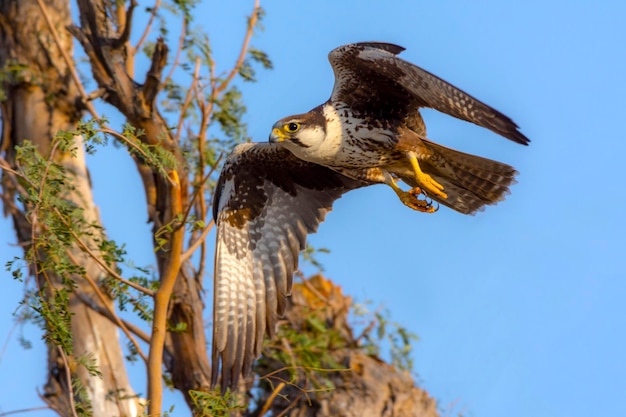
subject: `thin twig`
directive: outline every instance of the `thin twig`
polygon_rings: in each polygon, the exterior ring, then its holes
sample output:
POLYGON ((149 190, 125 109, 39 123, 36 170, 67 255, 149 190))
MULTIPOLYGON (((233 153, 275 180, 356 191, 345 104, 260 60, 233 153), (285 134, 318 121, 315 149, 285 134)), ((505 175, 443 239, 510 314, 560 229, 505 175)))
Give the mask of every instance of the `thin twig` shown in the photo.
POLYGON ((0 352, 0 363, 2 362, 3 358, 12 336, 18 325, 18 321, 14 321, 13 325, 7 334, 6 340, 5 341, 0 352))
MULTIPOLYGON (((203 249, 204 249, 205 240, 207 235, 214 225, 214 219, 210 219, 212 220, 206 226, 198 238, 194 242, 183 254, 180 261, 185 262, 194 252, 198 246, 203 245, 203 249)), ((208 179, 214 172, 219 164, 224 154, 220 154, 220 155, 211 169, 201 180, 201 184, 204 184, 208 179)), ((195 191, 190 202, 189 207, 192 207, 195 200, 200 194, 200 190, 203 188, 201 187, 195 191)), ((203 265, 204 255, 201 259, 199 271, 204 270, 203 265)), ((206 214, 201 217, 206 221, 206 214)), ((185 216, 185 219, 189 213, 189 208, 185 216)), ((203 256, 205 251, 203 250, 203 256)))
POLYGON ((282 417, 286 415, 287 415, 288 412, 298 404, 300 399, 305 394, 301 393, 296 397, 296 398, 291 401, 289 405, 276 416, 277 417, 282 417))
MULTIPOLYGON (((203 107, 203 119, 200 131, 202 132, 206 131, 210 118, 210 114, 212 114, 214 104, 220 94, 227 88, 230 83, 239 72, 245 60, 245 57, 248 51, 250 40, 254 32, 254 28, 258 20, 258 16, 260 9, 259 0, 255 0, 252 14, 249 19, 247 28, 237 61, 226 78, 217 85, 215 74, 215 64, 211 61, 209 62, 211 89, 211 94, 208 106, 203 107)), ((197 97, 198 102, 203 102, 201 96, 197 97)))
POLYGON ((156 0, 154 5, 151 11, 150 17, 143 33, 141 37, 137 43, 132 49, 129 53, 135 55, 142 45, 146 39, 151 30, 151 28, 162 0, 156 0))
POLYGON ((243 41, 239 56, 234 67, 224 81, 220 83, 216 90, 216 95, 222 92, 239 72, 244 62, 249 47, 249 43, 258 19, 260 8, 259 0, 255 0, 252 14, 249 19, 247 31, 243 41))
MULTIPOLYGON (((93 303, 91 299, 90 299, 82 293, 78 292, 77 296, 84 304, 88 305, 91 309, 100 314, 104 317, 110 320, 113 324, 117 324, 116 319, 120 316, 116 315, 113 317, 111 316, 108 309, 104 309, 97 304, 93 303)), ((135 335, 144 342, 149 343, 150 337, 148 334, 132 323, 126 320, 119 318, 123 324, 127 327, 130 332, 135 335)))
POLYGON ((329 297, 325 296, 318 290, 306 279, 302 276, 301 275, 303 287, 304 286, 305 287, 315 295, 319 300, 323 302, 327 305, 329 304, 329 297))
POLYGON ((277 387, 275 387, 271 394, 266 401, 263 406, 259 414, 258 413, 258 417, 261 417, 267 413, 271 407, 272 404, 275 398, 286 385, 285 382, 281 382, 277 387))
MULTIPOLYGON (((52 162, 59 144, 59 142, 53 142, 50 152, 50 155, 46 163, 44 171, 42 175, 40 183, 38 185, 38 200, 39 202, 43 201, 43 192, 50 166, 52 162)), ((38 228, 39 210, 39 205, 34 205, 31 220, 32 224, 31 231, 31 242, 37 242, 37 238, 36 233, 38 228)), ((54 286, 50 279, 46 270, 39 271, 37 268, 38 264, 38 252, 35 246, 33 252, 34 273, 38 275, 41 273, 51 289, 55 287, 54 286)))
POLYGON ((72 230, 71 233, 73 237, 80 247, 85 252, 95 261, 110 275, 115 279, 127 285, 148 296, 154 296, 155 292, 151 290, 131 281, 124 278, 116 272, 108 265, 87 246, 80 238, 76 233, 76 232, 72 230))
MULTIPOLYGON (((3 171, 7 173, 12 174, 14 183, 12 184, 15 188, 16 191, 22 195, 27 195, 27 192, 23 185, 18 181, 18 177, 22 181, 28 184, 35 189, 35 184, 27 177, 23 173, 13 169, 10 165, 5 159, 0 156, 0 167, 3 171)), ((15 207, 14 203, 12 207, 15 207)))
POLYGON ((172 77, 175 70, 178 66, 180 57, 182 53, 183 48, 186 35, 187 25, 188 24, 186 16, 183 16, 182 23, 181 31, 177 48, 177 51, 175 57, 168 74, 162 82, 161 84, 161 88, 166 85, 172 77))
MULTIPOLYGON (((198 197, 202 195, 200 192, 201 187, 199 186, 193 194, 187 209, 182 220, 186 221, 188 217, 192 207, 198 197)), ((220 162, 223 157, 223 153, 221 153, 209 171, 199 182, 199 184, 204 184, 209 178, 216 170, 220 162)), ((204 214, 202 217, 205 218, 204 214)))
POLYGON ((193 254, 196 249, 204 242, 207 235, 214 226, 214 222, 212 219, 203 230, 201 235, 198 238, 181 256, 181 262, 187 261, 193 254))
POLYGON ((8 162, 1 156, 0 157, 0 169, 1 167, 3 171, 6 171, 13 174, 14 175, 19 177, 23 177, 23 175, 17 171, 13 170, 8 162))
MULTIPOLYGON (((141 349, 138 343, 123 322, 117 315, 111 307, 107 304, 107 299, 102 292, 99 287, 95 282, 88 274, 85 273, 81 275, 89 284, 109 313, 114 320, 113 320, 116 325, 121 328, 124 333, 134 346, 137 351, 139 355, 144 361, 147 365, 147 358, 141 349)), ((78 261, 71 252, 67 249, 66 253, 70 259, 74 264, 79 265, 78 261)))
POLYGON ((315 392, 328 391, 328 388, 310 389, 304 388, 297 385, 289 382, 284 379, 277 376, 276 375, 282 372, 290 370, 305 370, 317 372, 324 372, 328 373, 335 372, 349 372, 353 370, 350 368, 321 368, 317 367, 297 366, 285 366, 268 373, 258 379, 266 379, 273 378, 282 381, 284 381, 304 392, 315 392))
MULTIPOLYGON (((374 318, 370 322, 367 327, 363 329, 363 330, 358 337, 354 339, 354 342, 352 342, 352 345, 357 346, 363 338, 367 337, 371 332, 379 321, 378 319, 374 318)), ((381 304, 372 314, 375 318, 377 316, 375 315, 379 314, 382 309, 382 305, 381 304)))
POLYGON ((3 417, 8 416, 14 414, 24 414, 30 412, 45 410, 51 410, 53 409, 49 406, 38 406, 40 407, 35 407, 23 409, 9 411, 0 413, 0 417, 3 417))
MULTIPOLYGON (((185 99, 181 108, 179 119, 176 131, 176 135, 174 139, 175 143, 180 143, 184 120, 185 120, 184 116, 193 98, 192 93, 197 87, 198 80, 201 63, 199 58, 197 58, 196 61, 191 85, 187 92, 185 99)), ((164 83, 161 85, 165 85, 165 81, 164 83)))
POLYGON ((149 156, 145 153, 143 149, 123 135, 107 127, 100 128, 98 131, 103 133, 112 135, 116 137, 123 142, 127 144, 132 148, 144 158, 144 160, 149 160, 149 156))
POLYGON ((74 397, 74 393, 72 381, 71 369, 68 358, 63 350, 59 345, 57 348, 63 361, 68 385, 67 390, 68 388, 68 393, 70 408, 74 417, 78 417, 75 407, 74 397))

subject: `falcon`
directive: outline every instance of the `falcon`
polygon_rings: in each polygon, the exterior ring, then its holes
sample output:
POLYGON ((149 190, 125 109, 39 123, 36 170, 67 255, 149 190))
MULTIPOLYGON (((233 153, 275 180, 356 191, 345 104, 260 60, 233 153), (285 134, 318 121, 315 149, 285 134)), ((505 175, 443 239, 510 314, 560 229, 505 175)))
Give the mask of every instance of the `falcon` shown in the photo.
POLYGON ((504 199, 517 172, 509 165, 450 149, 428 140, 420 108, 432 108, 457 118, 479 125, 519 144, 526 145, 530 142, 510 118, 434 75, 396 56, 405 49, 394 44, 369 42, 345 45, 330 51, 329 59, 336 77, 330 100, 306 113, 284 118, 274 124, 268 143, 247 143, 236 146, 226 161, 219 178, 213 202, 213 216, 217 226, 214 280, 214 301, 212 359, 212 386, 221 382, 222 391, 236 389, 241 378, 249 376, 254 360, 261 354, 264 336, 273 337, 278 319, 284 312, 299 254, 305 247, 307 234, 314 233, 332 207, 334 201, 350 190, 375 184, 386 184, 396 193, 402 203, 419 212, 434 212, 437 208, 433 201, 464 214, 472 214, 504 199), (409 189, 400 188, 399 182, 405 183, 409 189))

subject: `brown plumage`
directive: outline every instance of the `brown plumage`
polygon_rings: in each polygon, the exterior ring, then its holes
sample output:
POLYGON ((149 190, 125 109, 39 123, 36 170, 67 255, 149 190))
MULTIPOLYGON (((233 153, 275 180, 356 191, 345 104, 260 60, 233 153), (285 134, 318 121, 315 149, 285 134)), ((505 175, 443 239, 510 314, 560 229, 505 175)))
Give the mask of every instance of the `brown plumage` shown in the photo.
POLYGON ((511 119, 448 83, 416 66, 396 57, 404 48, 386 43, 362 43, 342 46, 330 52, 329 57, 335 76, 335 83, 330 100, 307 113, 282 119, 273 126, 269 144, 246 144, 237 146, 226 162, 219 180, 212 208, 217 228, 215 271, 212 385, 221 381, 222 390, 237 387, 241 377, 249 374, 254 359, 260 355, 264 334, 273 336, 278 317, 283 313, 300 251, 304 248, 307 234, 315 232, 336 199, 346 192, 364 186, 382 183, 389 185, 404 204, 418 211, 433 212, 432 199, 461 213, 471 214, 504 199, 517 172, 509 165, 450 149, 428 140, 419 108, 429 107, 486 128, 515 142, 526 145, 529 141, 511 119), (398 184, 400 180, 412 188, 405 192, 398 184))

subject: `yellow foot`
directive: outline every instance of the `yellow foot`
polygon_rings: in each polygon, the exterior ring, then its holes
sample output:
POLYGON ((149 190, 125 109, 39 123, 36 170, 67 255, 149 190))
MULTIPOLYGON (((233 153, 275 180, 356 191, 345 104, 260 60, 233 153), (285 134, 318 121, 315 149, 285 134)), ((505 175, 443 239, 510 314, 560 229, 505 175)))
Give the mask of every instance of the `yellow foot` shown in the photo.
POLYGON ((434 206, 432 200, 427 199, 425 195, 419 187, 417 187, 407 191, 402 191, 398 193, 398 195, 403 204, 417 211, 428 213, 433 213, 437 211, 439 207, 438 206, 434 206), (426 199, 419 199, 419 195, 424 195, 426 199))
POLYGON ((443 192, 444 187, 432 178, 430 175, 423 172, 420 167, 416 156, 411 152, 408 157, 416 177, 418 184, 428 193, 443 199, 447 199, 447 194, 443 192))

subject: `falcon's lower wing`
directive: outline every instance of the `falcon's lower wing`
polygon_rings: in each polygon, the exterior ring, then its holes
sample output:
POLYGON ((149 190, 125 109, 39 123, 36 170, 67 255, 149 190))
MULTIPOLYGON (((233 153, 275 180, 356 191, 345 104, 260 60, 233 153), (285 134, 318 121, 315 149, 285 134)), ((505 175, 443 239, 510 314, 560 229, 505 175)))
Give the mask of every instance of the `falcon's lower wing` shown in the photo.
POLYGON ((226 162, 219 179, 213 205, 213 213, 217 226, 214 280, 214 309, 212 359, 212 386, 216 385, 221 376, 221 390, 236 388, 240 377, 249 375, 253 362, 261 353, 265 333, 273 336, 278 317, 283 314, 287 296, 291 291, 293 271, 297 268, 299 252, 304 249, 307 234, 315 232, 336 199, 345 192, 369 184, 351 179, 327 168, 298 159, 287 150, 268 144, 250 143, 237 146, 226 162))

